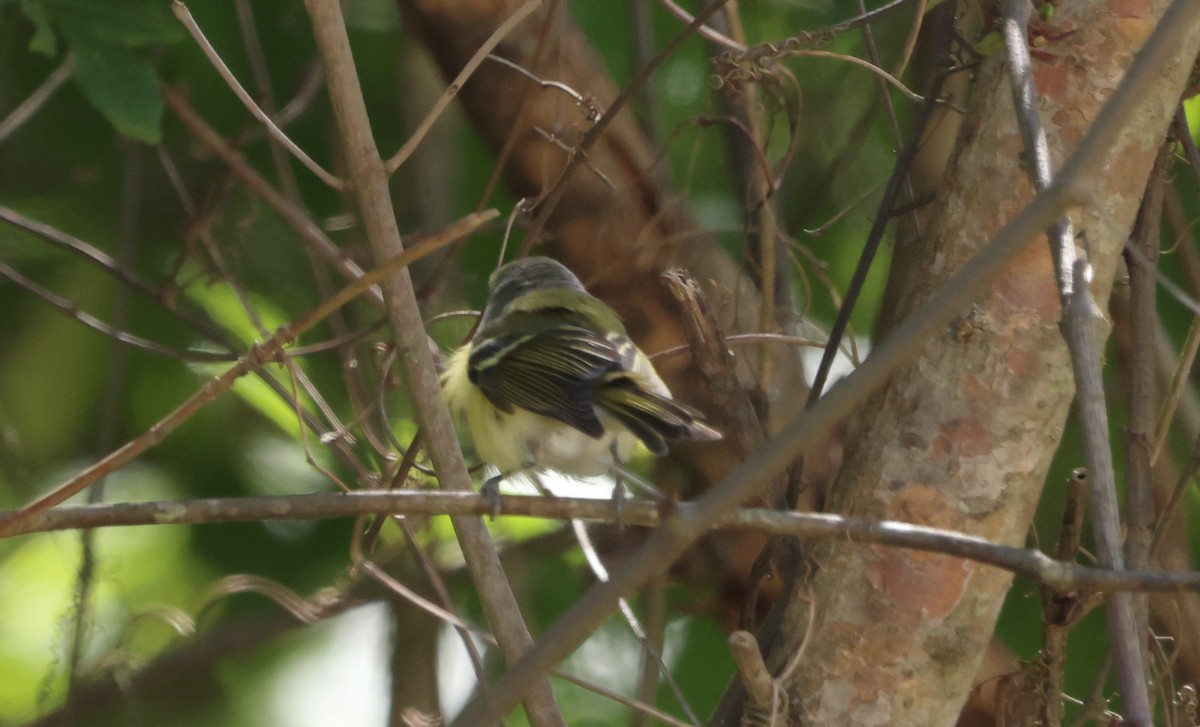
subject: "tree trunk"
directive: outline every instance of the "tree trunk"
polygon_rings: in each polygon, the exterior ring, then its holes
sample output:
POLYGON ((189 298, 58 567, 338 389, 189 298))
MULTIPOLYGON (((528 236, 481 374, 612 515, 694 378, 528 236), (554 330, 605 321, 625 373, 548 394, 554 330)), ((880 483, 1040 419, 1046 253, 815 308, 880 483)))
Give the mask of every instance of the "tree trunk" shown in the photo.
MULTIPOLYGON (((898 520, 958 530, 1001 543, 1023 543, 1072 399, 1073 383, 1066 348, 1058 330, 1059 298, 1047 240, 1042 235, 992 284, 990 294, 968 310, 880 393, 849 428, 845 464, 831 496, 831 508, 847 515, 898 520)), ((813 546, 814 578, 798 585, 785 619, 787 631, 767 656, 776 674, 803 645, 804 657, 787 685, 795 717, 810 725, 884 724, 949 725, 955 722, 984 652, 1011 579, 1010 574, 957 558, 833 541, 813 546)), ((902 283, 901 313, 912 310, 948 279, 1032 197, 1033 188, 1022 165, 1023 145, 1017 129, 1003 52, 986 59, 926 238, 895 253, 910 259, 913 276, 902 283)), ((1033 68, 1054 164, 1059 166, 1088 128, 1169 3, 1092 2, 1061 4, 1052 20, 1042 24, 1033 68)), ((1192 32, 1169 72, 1157 79, 1156 102, 1120 138, 1104 178, 1096 181, 1096 201, 1073 218, 1095 270, 1092 292, 1102 307, 1107 301, 1123 243, 1132 225, 1150 169, 1200 47, 1200 33, 1192 32)))

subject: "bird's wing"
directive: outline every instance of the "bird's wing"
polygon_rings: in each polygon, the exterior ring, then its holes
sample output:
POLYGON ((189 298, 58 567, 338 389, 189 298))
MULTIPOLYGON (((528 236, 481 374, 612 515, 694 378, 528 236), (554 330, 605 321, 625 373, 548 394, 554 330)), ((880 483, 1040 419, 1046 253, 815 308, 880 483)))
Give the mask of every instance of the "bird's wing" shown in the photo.
POLYGON ((561 421, 592 437, 600 437, 604 431, 594 409, 594 392, 598 380, 608 371, 620 366, 621 354, 613 344, 593 331, 578 326, 566 325, 546 328, 529 325, 516 327, 501 335, 486 336, 471 352, 469 368, 471 379, 497 408, 510 413, 515 406, 561 421))

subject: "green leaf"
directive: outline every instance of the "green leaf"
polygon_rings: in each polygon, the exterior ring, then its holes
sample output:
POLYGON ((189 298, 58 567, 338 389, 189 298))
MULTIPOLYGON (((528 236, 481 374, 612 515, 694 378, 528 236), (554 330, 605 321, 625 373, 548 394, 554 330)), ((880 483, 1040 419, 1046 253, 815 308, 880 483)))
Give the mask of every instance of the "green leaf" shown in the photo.
POLYGON ((1004 43, 1003 36, 998 32, 993 31, 987 33, 974 44, 975 50, 980 54, 985 56, 1004 49, 1004 43))
POLYGON ((75 81, 88 99, 113 125, 120 133, 136 140, 151 144, 157 143, 160 138, 163 107, 154 68, 148 60, 123 47, 98 42, 88 35, 75 32, 68 25, 67 42, 77 58, 75 74, 75 81))
POLYGON ((352 29, 373 32, 396 32, 400 26, 400 16, 397 4, 391 0, 346 0, 343 4, 343 12, 347 26, 352 29))
POLYGON ((166 3, 147 0, 42 0, 53 18, 71 35, 85 34, 99 42, 131 48, 143 47, 149 44, 175 42, 183 37, 183 27, 167 12, 166 3))
POLYGON ((44 3, 37 0, 21 0, 20 4, 23 12, 35 28, 35 33, 30 42, 30 50, 51 57, 57 55, 57 39, 53 28, 51 12, 44 3))

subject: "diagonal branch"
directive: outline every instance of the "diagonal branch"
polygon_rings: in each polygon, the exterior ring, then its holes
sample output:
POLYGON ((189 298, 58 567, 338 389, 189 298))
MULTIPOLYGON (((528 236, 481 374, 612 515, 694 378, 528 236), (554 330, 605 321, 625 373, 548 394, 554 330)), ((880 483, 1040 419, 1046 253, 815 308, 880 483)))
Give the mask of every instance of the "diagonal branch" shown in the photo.
MULTIPOLYGON (((363 226, 378 263, 404 252, 391 199, 386 168, 374 141, 339 0, 306 0, 319 54, 323 65, 334 113, 341 136, 353 196, 361 214, 363 226)), ((470 492, 472 485, 447 408, 441 400, 440 386, 411 277, 404 271, 382 281, 386 314, 431 456, 443 488, 470 492)), ((494 541, 478 517, 456 517, 453 522, 473 582, 506 659, 512 663, 529 650, 533 642, 506 577, 494 541)), ((541 675, 523 696, 527 715, 534 727, 565 725, 548 681, 541 675)))
POLYGON ((445 231, 387 261, 377 269, 341 289, 339 292, 293 322, 280 328, 266 341, 256 345, 239 359, 238 363, 210 381, 181 405, 157 422, 146 432, 90 466, 85 471, 56 487, 19 510, 0 517, 0 538, 15 531, 28 518, 58 504, 151 449, 203 407, 233 386, 237 379, 280 357, 284 348, 302 334, 371 287, 394 275, 396 271, 469 234, 485 222, 498 215, 494 210, 479 214, 473 214, 447 227, 445 231))
POLYGON ((180 0, 172 0, 172 11, 185 27, 222 78, 250 113, 263 124, 273 138, 281 144, 307 168, 327 185, 336 190, 344 190, 345 182, 327 171, 314 160, 288 137, 248 94, 217 52, 209 42, 193 18, 185 3, 180 0))
POLYGON ((988 282, 1022 251, 1033 238, 1073 206, 1087 203, 1123 128, 1154 99, 1155 84, 1150 82, 1177 61, 1178 50, 1200 30, 1200 0, 1176 0, 1164 15, 1124 77, 1050 187, 1037 195, 974 257, 945 285, 934 292, 864 363, 811 408, 786 425, 756 458, 739 466, 698 501, 690 516, 673 518, 618 569, 608 583, 595 585, 545 633, 533 650, 509 671, 487 698, 471 703, 455 723, 461 725, 487 724, 505 714, 533 680, 572 651, 616 606, 618 600, 664 569, 712 526, 721 515, 768 487, 772 477, 810 450, 833 426, 861 406, 870 395, 881 389, 897 368, 915 358, 924 342, 954 319, 986 290, 988 282))

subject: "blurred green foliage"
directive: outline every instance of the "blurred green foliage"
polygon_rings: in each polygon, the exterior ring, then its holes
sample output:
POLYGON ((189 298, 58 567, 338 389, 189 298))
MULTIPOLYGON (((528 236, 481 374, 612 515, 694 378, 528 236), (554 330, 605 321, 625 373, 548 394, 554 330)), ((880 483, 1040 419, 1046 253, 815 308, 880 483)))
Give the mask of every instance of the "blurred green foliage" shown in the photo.
MULTIPOLYGON (((0 0, 0 120, 31 95, 70 54, 76 60, 73 78, 0 145, 0 204, 87 241, 180 299, 244 347, 322 298, 295 231, 243 187, 162 108, 160 82, 182 89, 199 114, 224 137, 239 140, 250 163, 275 184, 282 184, 260 130, 160 0, 0 0), (244 290, 233 288, 217 270, 196 263, 200 228, 210 233, 244 290)), ((190 364, 115 345, 9 282, 0 282, 0 509, 16 507, 143 431, 200 387, 222 365, 190 364)), ((113 529, 95 533, 96 566, 80 674, 128 674, 198 637, 176 633, 154 614, 159 605, 195 615, 213 581, 234 572, 266 576, 303 595, 346 579, 350 522, 113 529)), ((819 259, 839 290, 850 276, 898 147, 888 129, 875 79, 863 69, 822 57, 789 61, 803 94, 795 157, 778 194, 782 226, 819 259), (848 214, 819 237, 806 234, 850 207, 848 214)), ((353 481, 313 436, 301 436, 293 410, 257 379, 247 378, 130 467, 108 478, 107 499, 169 499, 333 490, 334 482, 306 462, 306 448, 321 466, 353 481)), ((79 606, 74 597, 81 558, 80 534, 62 533, 0 540, 0 723, 15 724, 61 706, 79 606)), ((724 113, 714 96, 708 47, 691 39, 651 81, 667 165, 699 221, 717 232, 731 254, 742 255, 744 212, 728 160, 724 126, 697 122, 724 113)), ((137 694, 105 714, 109 724, 242 725, 274 723, 260 696, 293 661, 324 642, 307 629, 262 646, 165 695, 137 694)), ((0 259, 90 313, 157 342, 214 350, 214 343, 82 259, 0 222, 0 259)), ((385 155, 399 147, 430 104, 417 108, 418 49, 391 1, 353 0, 344 4, 377 140, 385 155)), ((430 190, 422 173, 402 168, 392 188, 404 233, 433 230, 442 223, 421 196, 432 193, 445 216, 463 215, 479 202, 494 162, 461 119, 451 113, 419 155, 446 173, 446 185, 430 190)), ((572 603, 592 580, 572 548, 537 548, 555 537, 555 525, 510 519, 492 526, 499 538, 537 554, 521 559, 515 580, 536 634, 572 603)), ((697 712, 708 714, 732 673, 722 630, 711 620, 686 615, 691 592, 674 592, 667 658, 697 712)), ((251 6, 277 107, 286 104, 318 69, 304 5, 296 0, 261 0, 251 6)), ((850 3, 742 3, 750 41, 774 40, 850 16, 850 3)), ((570 7, 620 83, 635 66, 624 4, 576 2, 570 7)), ((494 230, 467 243, 445 297, 432 301, 428 315, 468 303, 477 307, 502 234, 494 230)), ((194 3, 191 12, 236 76, 250 89, 253 71, 232 3, 194 3)), ((362 257, 359 231, 334 225, 349 204, 289 159, 299 200, 351 256, 362 257)), ((615 620, 568 665, 604 681, 630 682, 632 673, 606 673, 613 664, 636 663, 636 642, 615 620)), ((1023 659, 1034 657, 1040 635, 1037 590, 1019 580, 1002 619, 999 633, 1023 659)), ((327 170, 339 167, 326 99, 322 93, 286 131, 327 170)), ((1103 619, 1089 618, 1073 635, 1067 690, 1085 694, 1103 646, 1103 619)), ((1056 536, 1062 480, 1082 460, 1077 440, 1069 435, 1056 461, 1036 527, 1043 547, 1056 536)), ((295 361, 340 414, 353 413, 336 353, 319 353, 295 361)), ((259 596, 225 598, 198 624, 202 636, 244 619, 288 620, 259 596)), ((562 686, 561 697, 572 724, 622 722, 628 710, 571 686, 562 686)), ((797 267, 792 283, 803 314, 827 327, 837 305, 810 272, 797 267)), ((882 297, 889 248, 877 263, 852 320, 860 335, 868 333, 882 297)), ((418 534, 438 562, 452 569, 459 558, 447 518, 434 518, 418 534)), ((875 27, 881 53, 893 58, 912 15, 898 13, 875 27)), ((450 579, 453 599, 467 617, 483 623, 468 582, 460 573, 450 579)), ((390 424, 401 442, 415 433, 406 400, 389 397, 390 424)), ((783 152, 789 121, 769 100, 773 155, 783 152)), ((682 25, 654 5, 654 34, 660 48, 682 25)), ((470 323, 458 320, 433 329, 444 346, 455 343, 470 323)), ((836 38, 826 49, 863 56, 861 35, 836 38)), ((373 314, 364 305, 346 311, 350 329, 368 326, 373 314)), ((1166 322, 1175 334, 1187 326, 1187 313, 1166 304, 1166 322)), ((301 343, 333 339, 340 333, 326 324, 301 343)), ((514 201, 502 190, 486 202, 507 212, 514 201)), ((290 374, 275 366, 269 373, 291 390, 290 374)), ((661 702, 680 714, 668 689, 660 688, 661 702)), ((400 536, 385 530, 385 544, 402 548, 400 536)), ((370 461, 369 447, 358 441, 356 451, 370 461)), ((901 129, 908 109, 897 101, 901 129)))

